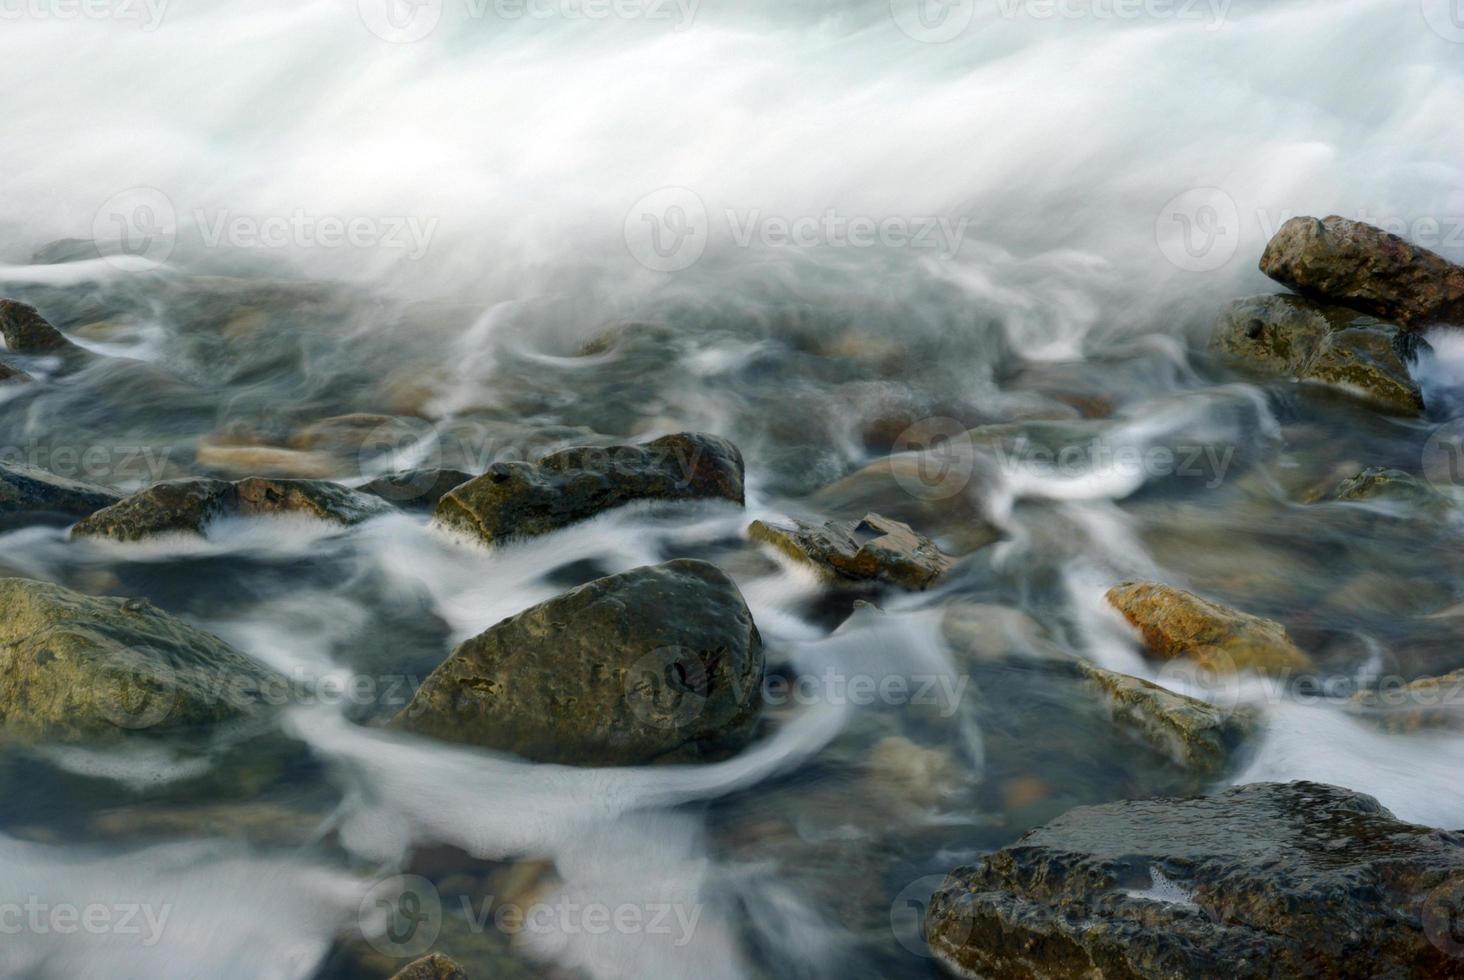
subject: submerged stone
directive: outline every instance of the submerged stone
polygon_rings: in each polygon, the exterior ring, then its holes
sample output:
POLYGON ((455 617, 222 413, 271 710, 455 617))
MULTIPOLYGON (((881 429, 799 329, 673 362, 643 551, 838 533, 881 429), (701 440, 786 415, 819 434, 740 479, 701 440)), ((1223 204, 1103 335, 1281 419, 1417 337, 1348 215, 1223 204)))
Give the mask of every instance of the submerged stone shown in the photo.
POLYGON ((760 635, 737 587, 718 567, 702 561, 680 560, 596 580, 507 619, 460 646, 422 685, 410 704, 392 723, 396 728, 448 741, 511 752, 535 761, 580 765, 624 765, 717 758, 738 750, 752 738, 761 713, 764 659, 760 635))
POLYGON ((0 299, 0 333, 10 351, 24 355, 75 357, 85 355, 85 351, 70 341, 32 306, 11 300, 0 299))
POLYGON ((796 559, 810 563, 834 579, 852 582, 880 581, 915 590, 927 589, 951 569, 954 561, 932 542, 902 522, 871 513, 858 522, 832 521, 819 525, 798 521, 789 524, 755 521, 748 527, 751 540, 767 543, 796 559))
POLYGON ((1419 678, 1405 685, 1392 685, 1358 692, 1352 699, 1351 708, 1357 713, 1392 731, 1409 732, 1427 729, 1464 729, 1464 668, 1441 676, 1419 678))
POLYGON ((54 519, 65 524, 117 502, 122 496, 111 489, 65 478, 28 465, 0 463, 0 527, 21 520, 32 522, 54 519))
POLYGON ((1295 645, 1282 624, 1217 604, 1181 589, 1155 583, 1124 583, 1108 591, 1107 599, 1141 634, 1149 655, 1162 660, 1184 658, 1221 675, 1250 670, 1279 676, 1309 669, 1312 659, 1295 645))
POLYGON ((644 446, 587 447, 562 450, 533 462, 496 463, 482 476, 453 489, 441 498, 434 513, 443 526, 468 533, 487 543, 549 533, 636 500, 674 501, 721 498, 742 505, 744 466, 740 452, 727 440, 704 434, 681 434, 661 438, 644 446))
POLYGON ((1233 711, 1169 691, 1145 680, 1084 664, 1082 669, 1108 707, 1116 723, 1137 735, 1153 747, 1188 769, 1218 775, 1225 771, 1235 754, 1256 729, 1259 719, 1250 708, 1233 711))

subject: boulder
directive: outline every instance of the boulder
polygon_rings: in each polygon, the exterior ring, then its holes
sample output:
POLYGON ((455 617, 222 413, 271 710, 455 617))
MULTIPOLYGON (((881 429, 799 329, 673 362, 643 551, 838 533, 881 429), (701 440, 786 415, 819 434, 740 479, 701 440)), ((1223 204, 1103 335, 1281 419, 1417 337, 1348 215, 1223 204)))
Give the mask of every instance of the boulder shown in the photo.
POLYGON ((1354 695, 1351 706, 1354 711, 1392 731, 1407 732, 1429 729, 1464 729, 1464 668, 1441 676, 1420 678, 1404 685, 1393 685, 1361 691, 1354 695))
POLYGON ((1183 590, 1154 583, 1124 583, 1108 591, 1107 599, 1141 634, 1149 655, 1164 660, 1184 658, 1220 675, 1249 670, 1281 676, 1311 668, 1311 658, 1293 643, 1284 625, 1220 605, 1183 590))
POLYGON ((120 494, 107 488, 68 479, 28 465, 0 463, 0 527, 21 520, 32 522, 53 519, 60 523, 69 523, 115 503, 122 498, 120 494))
POLYGON ((95 598, 44 582, 0 578, 0 736, 17 739, 77 742, 101 739, 129 730, 191 728, 249 716, 258 710, 265 687, 280 678, 212 635, 196 629, 140 599, 95 598))
POLYGON ((879 581, 914 590, 926 590, 953 567, 954 559, 940 551, 936 545, 904 523, 871 512, 858 522, 832 521, 819 525, 798 521, 789 524, 755 521, 748 528, 752 540, 769 544, 791 557, 811 564, 836 581, 863 583, 879 581))
POLYGON ((271 479, 256 477, 234 482, 197 478, 162 482, 95 513, 73 526, 73 536, 110 538, 119 541, 137 541, 168 533, 204 534, 207 525, 218 518, 294 514, 350 526, 391 511, 389 506, 379 499, 325 481, 271 479))
POLYGON ((932 898, 926 922, 926 937, 936 958, 956 976, 1074 980, 1199 977, 1417 978, 1459 976, 1449 939, 1451 904, 1464 873, 1464 835, 1403 823, 1371 797, 1336 787, 1298 782, 1244 785, 1207 797, 1116 802, 1073 810, 972 866, 955 870, 932 898))
POLYGON ((761 712, 764 659, 759 633, 736 585, 717 567, 702 561, 680 560, 596 580, 506 620, 461 645, 421 686, 411 703, 391 724, 396 728, 449 741, 516 753, 534 761, 581 765, 624 765, 717 758, 738 750, 752 738, 761 712))
POLYGON ((462 967, 447 956, 434 953, 413 962, 392 977, 391 980, 468 980, 468 975, 462 967))
POLYGON ((1414 330, 1441 323, 1464 325, 1464 269, 1436 254, 1365 223, 1332 216, 1322 220, 1310 217, 1295 218, 1284 224, 1266 247, 1259 267, 1266 275, 1301 293, 1338 303, 1414 330))
POLYGON ((473 535, 487 543, 549 533, 635 500, 683 500, 721 498, 742 505, 744 466, 740 452, 727 440, 705 434, 680 434, 661 438, 644 446, 584 447, 559 451, 533 462, 494 463, 485 474, 443 495, 435 510, 436 520, 444 526, 473 535))
POLYGON ((404 508, 416 508, 433 509, 448 492, 474 479, 473 475, 461 470, 442 468, 425 468, 401 471, 378 477, 359 487, 360 491, 383 499, 404 508))
POLYGON ((1169 691, 1145 680, 1084 664, 1081 669, 1106 705, 1116 723, 1187 769, 1218 776, 1228 768, 1233 757, 1258 726, 1258 717, 1250 708, 1233 711, 1169 691))
POLYGON ((41 316, 34 307, 11 300, 0 299, 0 333, 10 351, 24 355, 74 357, 84 356, 86 352, 66 338, 62 333, 41 316))
POLYGON ((1275 295, 1238 300, 1222 315, 1212 337, 1211 348, 1230 361, 1263 375, 1322 384, 1348 391, 1392 413, 1411 416, 1421 414, 1425 406, 1421 392, 1407 368, 1423 341, 1383 321, 1297 296, 1275 295))

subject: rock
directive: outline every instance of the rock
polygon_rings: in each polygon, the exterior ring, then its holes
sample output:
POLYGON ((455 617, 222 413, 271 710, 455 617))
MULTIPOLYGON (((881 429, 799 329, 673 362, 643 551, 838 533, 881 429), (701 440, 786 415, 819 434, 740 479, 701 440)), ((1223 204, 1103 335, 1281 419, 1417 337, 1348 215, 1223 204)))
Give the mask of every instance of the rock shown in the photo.
POLYGON ((326 453, 259 445, 227 445, 205 440, 199 444, 195 456, 197 465, 232 476, 244 476, 259 475, 319 479, 337 475, 345 469, 336 457, 326 453))
POLYGON ((1376 466, 1366 468, 1341 482, 1331 495, 1331 499, 1347 502, 1394 501, 1417 509, 1434 510, 1449 506, 1448 500, 1427 483, 1403 471, 1376 466))
POLYGON ((72 530, 73 536, 110 538, 119 541, 137 541, 168 533, 204 534, 207 525, 218 518, 297 514, 349 526, 391 511, 382 500, 325 481, 269 479, 258 477, 232 482, 210 479, 185 479, 158 483, 78 522, 72 530))
POLYGON ((1419 415, 1424 409, 1423 397, 1407 368, 1422 341, 1382 321, 1297 296, 1277 295, 1238 300, 1222 316, 1214 331, 1210 347, 1230 360, 1265 375, 1322 384, 1346 390, 1398 415, 1419 415))
POLYGON ((0 527, 22 519, 30 523, 52 518, 61 523, 69 523, 115 503, 122 498, 120 494, 107 488, 68 479, 28 465, 0 463, 0 527))
POLYGON ((0 384, 22 383, 29 382, 33 380, 27 373, 3 362, 0 362, 0 384))
POLYGON ((690 761, 727 755, 745 745, 753 735, 762 709, 763 652, 760 636, 736 585, 716 566, 700 561, 680 560, 596 580, 504 621, 463 644, 422 684, 410 705, 391 723, 398 729, 516 754, 535 761, 582 765, 631 765, 662 761, 690 761))
POLYGON ((1207 703, 1172 692, 1144 680, 1084 664, 1082 670, 1104 700, 1116 722, 1185 768, 1218 776, 1229 766, 1232 756, 1256 729, 1259 719, 1253 711, 1247 709, 1231 712, 1207 703))
POLYGON ((713 435, 682 434, 664 437, 644 446, 584 447, 559 451, 533 462, 495 463, 484 475, 445 494, 439 502, 434 516, 444 526, 471 534, 488 543, 548 533, 636 500, 683 500, 721 498, 742 505, 744 465, 740 452, 729 442, 713 435))
POLYGON ((374 434, 377 440, 395 442, 407 431, 408 421, 387 415, 356 413, 322 419, 300 429, 290 437, 289 444, 292 449, 320 451, 352 457, 358 454, 374 434))
POLYGON ((395 975, 391 980, 467 980, 468 975, 455 961, 441 954, 432 954, 413 962, 395 975))
POLYGON ((71 342, 58 330, 42 317, 34 307, 11 300, 0 299, 0 332, 8 349, 13 352, 25 355, 75 357, 85 355, 85 351, 71 342))
POLYGON ((893 803, 926 808, 934 807, 953 798, 962 786, 961 771, 949 748, 918 745, 904 736, 888 736, 872 746, 867 763, 867 775, 873 788, 879 795, 893 803))
POLYGON ((105 738, 129 730, 190 728, 249 716, 257 711, 261 694, 278 676, 218 640, 139 599, 93 598, 47 583, 14 578, 0 580, 0 736, 25 740, 81 741, 105 738))
POLYGON ((1429 895, 1464 872, 1464 835, 1400 822, 1373 798, 1344 789, 1314 783, 1250 784, 1201 798, 1125 801, 1075 809, 972 866, 955 870, 932 898, 925 928, 931 951, 954 975, 1055 980, 1179 977, 1439 978, 1459 975, 1446 945, 1430 942, 1453 909, 1431 907, 1429 895))
POLYGON ((954 542, 961 553, 974 552, 1001 539, 1003 533, 986 517, 979 503, 988 484, 985 475, 975 470, 975 454, 963 455, 949 473, 941 474, 942 460, 929 461, 913 451, 872 461, 861 469, 818 490, 810 500, 810 507, 853 521, 870 512, 882 513, 940 535, 943 541, 954 542))
POLYGON ((1260 265, 1261 272, 1299 292, 1339 303, 1417 331, 1436 323, 1464 325, 1464 269, 1436 254, 1365 223, 1332 216, 1322 220, 1309 217, 1294 218, 1283 225, 1265 249, 1260 265))
POLYGON ((934 543, 914 531, 909 525, 872 513, 859 522, 830 521, 820 526, 796 520, 790 525, 755 520, 748 529, 752 540, 770 544, 793 558, 811 563, 833 578, 856 582, 881 581, 915 590, 926 590, 952 567, 954 559, 940 551, 934 543))
POLYGON ((1361 691, 1354 695, 1351 706, 1354 711, 1380 723, 1389 730, 1403 732, 1439 728, 1464 729, 1464 670, 1458 670, 1442 676, 1421 678, 1404 685, 1396 685, 1361 691))
POLYGON ((1124 583, 1108 591, 1107 598, 1141 634, 1149 653, 1162 660, 1185 658, 1220 675, 1250 670, 1275 675, 1309 670, 1312 660, 1291 641, 1284 625, 1216 604, 1184 590, 1153 583, 1124 583))
POLYGON ((361 492, 374 495, 404 508, 435 508, 443 496, 452 490, 474 479, 473 475, 461 470, 431 468, 402 471, 376 478, 358 488, 361 492))

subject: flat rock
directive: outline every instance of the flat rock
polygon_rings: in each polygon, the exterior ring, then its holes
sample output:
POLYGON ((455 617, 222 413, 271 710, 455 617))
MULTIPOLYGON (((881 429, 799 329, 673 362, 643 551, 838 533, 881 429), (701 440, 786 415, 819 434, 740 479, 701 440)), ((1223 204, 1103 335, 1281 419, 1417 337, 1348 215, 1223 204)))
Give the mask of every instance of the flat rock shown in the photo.
POLYGON ((729 441, 706 434, 681 434, 661 438, 644 446, 587 447, 562 450, 533 462, 494 463, 485 474, 443 495, 435 510, 436 520, 444 526, 468 533, 487 543, 544 534, 587 519, 608 510, 638 500, 674 501, 719 498, 742 504, 744 467, 740 452, 729 441))
POLYGON ((505 620, 463 644, 422 684, 413 700, 391 724, 396 728, 445 740, 515 753, 534 761, 581 765, 632 765, 663 761, 689 761, 726 756, 748 743, 761 714, 764 659, 760 635, 736 585, 718 567, 702 561, 680 560, 596 580, 505 620))
POLYGON ((1255 731, 1259 720, 1255 712, 1244 708, 1232 711, 1170 691, 1142 679, 1085 664, 1081 668, 1107 706, 1116 723, 1189 770, 1219 775, 1228 768, 1235 754, 1255 731))
POLYGON ((159 483, 94 513, 74 526, 71 534, 82 537, 104 537, 119 541, 137 541, 168 533, 204 534, 208 524, 220 518, 295 514, 349 526, 391 511, 389 505, 377 498, 325 481, 273 479, 256 477, 234 482, 193 478, 159 483))
POLYGON ((819 525, 798 521, 789 524, 755 521, 749 527, 750 539, 772 545, 793 558, 810 563, 835 580, 863 583, 879 581, 915 590, 927 589, 951 569, 954 561, 932 542, 902 522, 871 513, 858 522, 832 521, 819 525))
POLYGON ((0 463, 0 526, 20 521, 35 522, 53 519, 65 524, 113 504, 121 499, 121 494, 107 488, 65 478, 31 466, 0 463))
POLYGON ((1275 295, 1238 300, 1222 315, 1212 337, 1211 348, 1229 360, 1263 375, 1322 384, 1349 392, 1395 414, 1414 416, 1424 411, 1423 394, 1410 375, 1408 365, 1425 342, 1391 324, 1355 312, 1297 296, 1275 295))
POLYGON ((1464 670, 1458 670, 1441 676, 1420 678, 1406 684, 1359 691, 1352 699, 1351 708, 1357 713, 1392 731, 1409 732, 1427 729, 1464 729, 1464 670))
POLYGON ((265 445, 232 445, 206 440, 199 444, 194 458, 200 467, 229 476, 249 476, 258 475, 310 479, 321 479, 349 471, 338 458, 328 453, 265 445))
POLYGON ((1278 675, 1308 670, 1312 659, 1294 644, 1282 624, 1226 607, 1172 586, 1150 583, 1124 583, 1108 591, 1107 599, 1141 634, 1149 655, 1162 660, 1184 658, 1220 675, 1249 670, 1278 675))
POLYGON ((0 736, 28 741, 84 741, 113 737, 128 730, 190 728, 245 717, 256 711, 261 693, 277 676, 213 636, 197 629, 139 599, 94 598, 48 583, 12 578, 0 580, 0 736))
POLYGON ((1259 266, 1265 274, 1299 292, 1344 305, 1417 331, 1434 324, 1464 325, 1464 268, 1390 233, 1361 222, 1333 216, 1321 220, 1311 217, 1294 218, 1283 225, 1267 246, 1259 266))
POLYGON ((953 872, 931 900, 926 935, 936 958, 957 976, 1075 980, 1211 977, 1403 978, 1459 976, 1448 937, 1449 915, 1464 871, 1464 835, 1400 822, 1373 798, 1343 788, 1300 782, 1245 785, 1206 797, 1117 802, 1074 809, 976 864, 953 872))

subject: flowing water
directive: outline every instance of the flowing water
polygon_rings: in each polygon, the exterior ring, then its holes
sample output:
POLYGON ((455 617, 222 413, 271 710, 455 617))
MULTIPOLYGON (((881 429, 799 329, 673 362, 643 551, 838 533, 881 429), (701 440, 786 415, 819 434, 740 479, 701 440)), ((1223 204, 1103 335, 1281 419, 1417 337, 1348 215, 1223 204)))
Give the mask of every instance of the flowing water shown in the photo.
POLYGON ((1461 668, 1461 509, 1317 501, 1364 465, 1423 472, 1464 380, 1464 345, 1443 336, 1416 370, 1431 405, 1427 420, 1389 419, 1343 397, 1231 375, 1203 354, 1208 327, 1228 300, 1273 289, 1254 267, 1268 235, 1291 214, 1362 216, 1464 261, 1464 31, 1432 0, 1266 0, 1164 5, 975 3, 799 2, 577 4, 121 1, 64 17, 65 4, 3 5, 0 294, 29 302, 99 357, 72 374, 59 362, 5 355, 42 382, 0 393, 0 443, 11 458, 129 490, 168 476, 222 472, 206 446, 281 445, 311 421, 357 411, 401 416, 386 451, 307 461, 343 483, 419 463, 480 471, 493 460, 699 429, 732 438, 748 460, 748 506, 629 507, 553 535, 489 551, 446 536, 409 510, 346 531, 301 520, 224 520, 206 538, 122 546, 70 541, 63 526, 5 526, 0 570, 97 594, 141 596, 223 637, 294 682, 276 732, 184 742, 144 734, 119 748, 7 748, 0 756, 0 910, 98 906, 133 927, 0 929, 0 974, 31 977, 386 977, 413 949, 377 912, 397 902, 441 912, 427 927, 476 977, 926 977, 918 914, 942 873, 1081 803, 1205 790, 1205 781, 1114 729, 1089 692, 1054 665, 1069 655, 1155 678, 1103 591, 1129 577, 1173 582, 1285 624, 1320 666, 1304 683, 1164 684, 1264 713, 1262 730, 1227 779, 1321 779, 1374 794, 1404 820, 1464 826, 1464 737, 1382 731, 1345 710, 1357 684, 1461 668), (573 770, 411 739, 378 727, 456 643, 577 583, 675 556, 715 560, 739 582, 783 686, 756 743, 733 759, 697 767, 573 770), (961 560, 938 589, 863 606, 747 542, 745 525, 758 516, 857 517, 871 509, 913 522, 961 560), (551 910, 521 929, 492 915, 503 906, 551 910))

